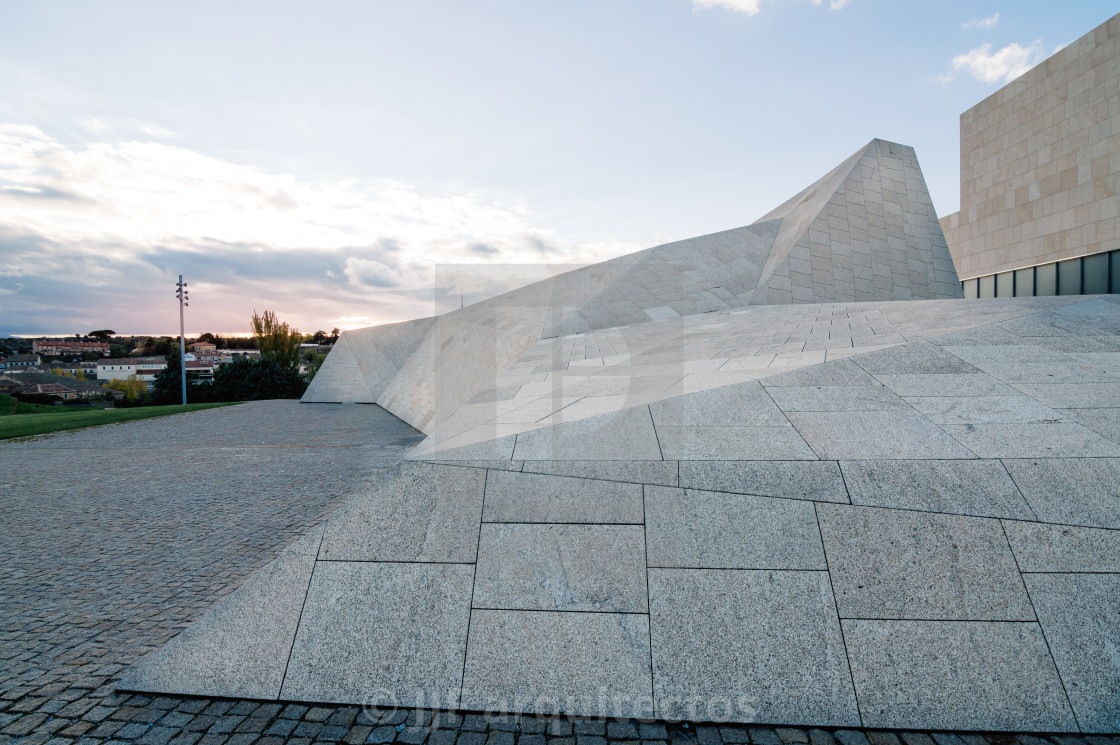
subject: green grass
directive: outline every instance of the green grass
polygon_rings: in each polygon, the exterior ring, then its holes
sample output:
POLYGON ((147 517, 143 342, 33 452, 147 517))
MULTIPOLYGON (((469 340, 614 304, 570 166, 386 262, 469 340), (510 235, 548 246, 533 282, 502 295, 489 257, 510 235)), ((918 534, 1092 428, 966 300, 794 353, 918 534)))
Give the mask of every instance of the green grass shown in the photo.
POLYGON ((58 407, 50 405, 23 402, 10 396, 0 394, 0 416, 20 414, 43 413, 56 413, 66 411, 62 407, 58 407))
MULTIPOLYGON (((235 405, 231 403, 203 403, 197 404, 143 407, 120 409, 89 409, 74 411, 60 407, 42 406, 49 413, 22 413, 6 416, 0 416, 0 439, 38 435, 63 430, 144 419, 217 407, 235 405)), ((20 404, 21 413, 25 404, 20 404)))

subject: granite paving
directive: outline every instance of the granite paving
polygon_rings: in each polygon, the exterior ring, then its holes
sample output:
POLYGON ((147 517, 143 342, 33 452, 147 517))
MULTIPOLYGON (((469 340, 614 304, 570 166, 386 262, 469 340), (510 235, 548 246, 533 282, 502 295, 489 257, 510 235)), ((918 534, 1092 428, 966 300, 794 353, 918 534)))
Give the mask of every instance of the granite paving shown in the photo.
MULTIPOLYGON (((447 447, 413 446, 418 434, 377 407, 264 402, 0 445, 5 516, 15 528, 0 534, 4 581, 0 589, 0 736, 41 742, 117 739, 152 745, 246 745, 258 741, 455 744, 602 745, 601 741, 877 745, 980 745, 975 730, 1016 730, 1024 744, 1080 745, 1053 732, 1095 737, 1118 729, 1114 576, 1120 567, 1120 443, 1112 429, 1075 419, 1110 407, 1055 407, 1024 384, 1000 389, 984 369, 992 364, 1063 365, 1065 356, 1102 353, 1120 304, 1092 297, 1051 305, 1003 301, 1007 320, 920 336, 919 343, 817 363, 705 391, 447 447), (1091 320, 1082 346, 1070 312, 1080 304, 1091 320), (1045 430, 1057 424, 1087 431, 1079 445, 1045 430)), ((829 306, 829 324, 852 324, 851 307, 829 306)), ((943 301, 946 314, 981 301, 943 301)), ((1069 358, 1077 364, 1104 365, 1112 358, 1069 358)), ((1100 386, 1096 381, 1036 385, 1100 386)))

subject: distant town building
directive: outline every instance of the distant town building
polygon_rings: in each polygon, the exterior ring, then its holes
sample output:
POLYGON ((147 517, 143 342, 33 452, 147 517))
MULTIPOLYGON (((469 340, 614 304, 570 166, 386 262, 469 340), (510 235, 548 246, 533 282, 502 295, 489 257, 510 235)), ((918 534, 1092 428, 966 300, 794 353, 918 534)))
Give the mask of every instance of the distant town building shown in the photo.
POLYGON ((220 362, 225 363, 232 362, 237 356, 255 357, 259 357, 260 354, 259 350, 253 349, 222 349, 220 355, 220 362))
POLYGON ((205 361, 215 361, 219 359, 218 353, 216 345, 206 342, 199 342, 188 345, 189 353, 187 359, 191 359, 189 355, 193 355, 195 359, 205 361))
POLYGON ((15 388, 13 392, 18 395, 47 395, 65 400, 67 400, 78 397, 78 392, 73 388, 64 384, 48 383, 29 383, 15 388))
POLYGON ((102 360, 97 363, 97 380, 127 379, 134 375, 138 379, 150 384, 155 380, 155 376, 168 365, 163 357, 140 357, 138 358, 117 358, 102 360))
POLYGON ((85 341, 42 339, 33 341, 32 348, 34 353, 55 355, 66 354, 83 354, 87 352, 94 352, 107 357, 110 353, 110 346, 108 342, 98 341, 85 341))
POLYGON ((199 380, 212 380, 215 368, 222 364, 219 362, 195 360, 186 360, 185 365, 188 375, 195 374, 199 380))
POLYGON ((10 371, 5 375, 0 377, 0 388, 5 388, 15 394, 39 394, 48 395, 63 399, 80 398, 90 398, 104 395, 109 392, 96 383, 44 372, 23 371, 14 373, 10 371))
POLYGON ((8 370, 33 367, 40 364, 42 358, 37 354, 18 354, 10 357, 5 360, 6 366, 8 370))
POLYGON ((92 368, 87 367, 83 364, 73 363, 58 363, 60 364, 40 365, 40 367, 45 367, 47 372, 51 372, 58 371, 63 374, 75 377, 79 375, 87 376, 91 379, 95 377, 96 373, 96 363, 92 368))

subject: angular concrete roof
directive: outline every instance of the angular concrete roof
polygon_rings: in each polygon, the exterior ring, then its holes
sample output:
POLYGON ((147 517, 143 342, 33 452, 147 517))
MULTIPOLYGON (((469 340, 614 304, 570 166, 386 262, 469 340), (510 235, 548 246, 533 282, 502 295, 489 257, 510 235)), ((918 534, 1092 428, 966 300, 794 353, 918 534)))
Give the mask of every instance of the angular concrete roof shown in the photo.
MULTIPOLYGON (((917 331, 916 341, 425 455, 401 463, 188 630, 131 668, 122 686, 145 691, 468 709, 871 727, 1106 732, 1120 726, 1115 647, 1120 627, 1120 298, 1110 297, 938 302, 949 331, 927 333, 937 309, 904 302, 922 322, 907 326, 899 309, 892 325, 917 331)), ((854 305, 819 309, 833 324, 869 309, 854 305)))

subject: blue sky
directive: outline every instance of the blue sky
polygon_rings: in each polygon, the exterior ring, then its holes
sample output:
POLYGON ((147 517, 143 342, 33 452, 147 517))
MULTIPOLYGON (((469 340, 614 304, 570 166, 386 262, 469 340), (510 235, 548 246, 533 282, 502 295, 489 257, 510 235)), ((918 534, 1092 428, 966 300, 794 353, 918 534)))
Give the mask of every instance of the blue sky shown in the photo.
POLYGON ((270 308, 303 330, 354 327, 421 316, 495 292, 508 281, 495 265, 546 265, 542 272, 607 258, 656 244, 748 224, 804 187, 876 136, 915 146, 939 215, 954 212, 959 201, 959 115, 1019 74, 1104 21, 1117 10, 1114 2, 863 0, 623 0, 511 2, 41 2, 0 0, 0 333, 75 333, 108 326, 122 333, 168 332, 176 327, 175 274, 185 273, 193 291, 187 331, 247 332, 251 310, 270 308), (482 264, 475 272, 451 271, 460 264, 482 264))

